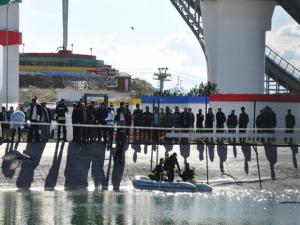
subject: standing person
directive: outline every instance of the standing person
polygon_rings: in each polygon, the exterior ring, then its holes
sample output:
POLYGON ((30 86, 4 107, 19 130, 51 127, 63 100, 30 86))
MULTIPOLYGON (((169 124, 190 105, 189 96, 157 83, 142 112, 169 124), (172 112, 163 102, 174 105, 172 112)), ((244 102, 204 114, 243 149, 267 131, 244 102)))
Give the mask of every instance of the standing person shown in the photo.
POLYGON ((262 127, 263 129, 263 120, 264 110, 260 110, 260 114, 256 117, 256 121, 255 122, 257 130, 257 133, 261 133, 263 132, 262 127))
POLYGON ((47 102, 43 102, 42 104, 41 102, 41 106, 42 114, 41 121, 42 123, 46 123, 48 125, 43 124, 42 126, 41 124, 41 141, 44 142, 48 142, 50 136, 50 132, 51 114, 49 108, 47 108, 46 103, 47 102))
MULTIPOLYGON (((123 152, 124 148, 127 138, 126 128, 122 127, 118 127, 117 129, 116 136, 116 148, 115 159, 115 163, 122 164, 123 152)), ((126 118, 125 109, 124 107, 120 107, 117 111, 117 113, 114 118, 114 122, 116 122, 118 126, 126 126, 126 118)))
POLYGON ((175 111, 173 115, 173 127, 178 129, 175 129, 175 132, 179 132, 178 128, 182 127, 181 126, 181 116, 178 106, 175 106, 175 111))
MULTIPOLYGON (((103 126, 107 125, 106 124, 105 118, 107 117, 107 108, 104 102, 103 101, 100 105, 100 106, 96 111, 96 124, 102 125, 103 126)), ((101 142, 103 137, 103 142, 106 142, 107 140, 107 135, 106 128, 104 127, 99 127, 101 128, 97 128, 97 137, 99 142, 101 142)))
POLYGON ((241 112, 239 116, 239 123, 238 121, 239 127, 239 133, 246 133, 247 128, 249 121, 249 117, 245 110, 245 109, 244 105, 242 108, 241 106, 241 112))
POLYGON ((94 142, 95 140, 95 127, 92 126, 96 124, 96 112, 95 103, 93 100, 87 108, 87 117, 88 121, 87 121, 89 125, 93 125, 88 127, 87 128, 87 141, 90 142, 94 142))
MULTIPOLYGON (((238 119, 236 115, 235 114, 235 110, 232 110, 230 115, 228 115, 227 121, 228 133, 234 133, 232 134, 236 133, 236 128, 238 124, 238 119)), ((233 146, 233 154, 236 159, 237 153, 236 146, 233 146)), ((234 144, 236 141, 236 139, 233 134, 233 140, 234 144)), ((231 142, 232 138, 231 136, 229 139, 229 142, 231 142)))
POLYGON ((127 126, 127 128, 125 129, 128 140, 129 140, 130 136, 130 128, 132 124, 132 114, 129 108, 129 104, 127 102, 125 105, 125 126, 127 126))
POLYGON ((4 140, 8 140, 9 126, 10 116, 9 112, 7 112, 5 107, 3 105, 2 110, 0 114, 0 118, 2 133, 2 139, 4 140))
POLYGON ((153 118, 152 114, 149 110, 149 106, 146 106, 146 110, 143 115, 143 126, 147 128, 146 129, 145 128, 143 133, 144 133, 143 137, 144 135, 144 140, 147 142, 149 142, 151 138, 151 130, 153 118))
MULTIPOLYGON (((181 113, 180 122, 182 128, 189 128, 190 124, 189 115, 187 108, 184 108, 184 111, 181 113)), ((183 132, 187 132, 186 130, 183 132)))
MULTIPOLYGON (((158 107, 154 107, 153 118, 152 116, 153 120, 152 122, 153 126, 154 127, 159 127, 160 123, 160 114, 158 110, 158 107)), ((153 130, 153 132, 152 139, 154 143, 157 143, 159 141, 159 137, 160 131, 158 130, 153 130)))
MULTIPOLYGON (((161 108, 160 110, 159 119, 160 121, 159 126, 161 127, 165 127, 165 122, 166 124, 165 118, 166 112, 165 114, 164 108, 161 108)), ((159 136, 160 140, 163 140, 163 138, 165 135, 165 131, 164 129, 160 129, 159 132, 160 135, 159 136)))
POLYGON ((82 102, 84 101, 80 101, 78 104, 78 109, 79 121, 78 121, 81 126, 79 128, 79 138, 80 142, 86 143, 87 139, 87 134, 85 125, 87 124, 87 119, 88 121, 86 108, 85 105, 86 104, 82 102))
POLYGON ((263 118, 263 127, 266 128, 265 132, 268 133, 273 133, 275 132, 275 128, 277 124, 277 121, 275 112, 268 106, 266 106, 263 118))
POLYGON ((30 106, 29 113, 30 124, 28 136, 28 142, 32 142, 33 140, 33 133, 35 142, 39 142, 40 141, 39 126, 38 124, 35 124, 40 122, 42 117, 42 110, 40 104, 37 103, 37 99, 35 98, 31 100, 33 101, 32 102, 30 106))
POLYGON ((210 108, 212 107, 208 108, 208 111, 206 115, 205 122, 205 127, 207 132, 209 133, 213 133, 213 132, 214 116, 212 108, 210 108))
MULTIPOLYGON (((168 128, 172 128, 173 126, 173 116, 171 110, 169 106, 166 106, 166 110, 164 111, 166 111, 164 119, 164 126, 162 127, 168 128)), ((169 129, 164 131, 165 133, 169 133, 172 131, 169 129)), ((169 141, 172 139, 168 138, 165 138, 164 142, 165 141, 169 141)))
POLYGON ((189 120, 189 128, 190 128, 194 129, 191 131, 193 134, 194 130, 195 122, 195 117, 194 113, 193 113, 191 108, 188 108, 189 120))
POLYGON ((23 109, 21 105, 19 111, 17 107, 17 110, 13 113, 12 113, 10 117, 11 117, 11 121, 12 137, 12 141, 13 143, 14 139, 15 136, 17 130, 18 132, 18 142, 20 142, 22 133, 21 130, 23 129, 25 121, 25 115, 23 111, 21 110, 23 109))
POLYGON ((196 125, 197 131, 195 132, 199 132, 198 133, 203 131, 203 127, 204 115, 202 113, 202 109, 199 109, 197 114, 196 116, 197 122, 196 120, 196 125))
POLYGON ((223 113, 221 108, 219 106, 218 111, 216 114, 216 125, 217 131, 215 132, 220 133, 224 133, 224 124, 226 121, 226 117, 224 113, 223 113))
POLYGON ((238 124, 238 120, 236 115, 235 114, 235 110, 232 110, 230 115, 228 115, 227 121, 228 133, 236 133, 236 128, 238 124))
MULTIPOLYGON (((107 139, 108 147, 111 147, 113 142, 114 128, 115 113, 114 112, 112 108, 110 107, 109 106, 107 116, 105 120, 107 125, 107 126, 111 126, 107 128, 107 139)), ((123 116, 123 121, 125 120, 123 116)), ((118 113, 120 113, 119 111, 118 113)))
POLYGON ((168 179, 169 182, 173 182, 174 181, 174 177, 175 173, 174 175, 175 166, 177 166, 178 172, 181 173, 180 167, 177 159, 177 155, 178 154, 174 153, 169 157, 167 158, 164 165, 164 169, 165 169, 167 173, 168 179))
POLYGON ((72 141, 76 143, 79 143, 80 141, 80 128, 78 127, 79 121, 79 112, 78 105, 75 103, 73 103, 72 119, 73 131, 73 139, 72 141))
POLYGON ((58 138, 57 136, 58 141, 60 140, 61 126, 63 130, 63 141, 66 141, 67 132, 65 124, 66 124, 66 113, 68 113, 68 109, 66 103, 65 105, 65 100, 62 98, 59 104, 57 105, 56 110, 56 119, 58 124, 58 138))
POLYGON ((295 117, 293 114, 292 116, 291 109, 288 109, 287 114, 285 118, 286 128, 286 133, 293 133, 294 131, 294 127, 296 123, 295 117))
POLYGON ((142 130, 137 128, 140 127, 142 125, 143 115, 143 111, 144 110, 140 109, 140 104, 136 104, 136 108, 133 113, 133 117, 134 133, 134 141, 137 141, 141 139, 142 135, 142 130))

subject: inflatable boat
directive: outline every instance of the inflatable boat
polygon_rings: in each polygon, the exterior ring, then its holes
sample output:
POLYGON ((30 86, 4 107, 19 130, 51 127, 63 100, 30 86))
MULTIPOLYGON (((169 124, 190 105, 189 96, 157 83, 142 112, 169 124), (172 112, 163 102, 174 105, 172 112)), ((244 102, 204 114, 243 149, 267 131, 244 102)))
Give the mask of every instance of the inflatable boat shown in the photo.
POLYGON ((186 182, 175 182, 159 181, 151 180, 148 176, 139 175, 134 177, 132 181, 134 188, 144 190, 153 190, 171 192, 211 192, 212 188, 208 185, 203 183, 198 182, 194 183, 186 182))

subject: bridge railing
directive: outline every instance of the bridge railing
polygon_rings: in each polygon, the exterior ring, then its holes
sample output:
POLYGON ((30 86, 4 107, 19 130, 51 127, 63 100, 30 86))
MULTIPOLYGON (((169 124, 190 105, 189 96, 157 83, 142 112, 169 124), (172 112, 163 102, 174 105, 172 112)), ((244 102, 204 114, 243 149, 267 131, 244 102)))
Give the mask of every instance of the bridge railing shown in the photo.
POLYGON ((267 57, 282 68, 284 70, 291 75, 299 80, 300 80, 300 70, 286 60, 268 46, 266 44, 265 53, 266 57, 267 57))

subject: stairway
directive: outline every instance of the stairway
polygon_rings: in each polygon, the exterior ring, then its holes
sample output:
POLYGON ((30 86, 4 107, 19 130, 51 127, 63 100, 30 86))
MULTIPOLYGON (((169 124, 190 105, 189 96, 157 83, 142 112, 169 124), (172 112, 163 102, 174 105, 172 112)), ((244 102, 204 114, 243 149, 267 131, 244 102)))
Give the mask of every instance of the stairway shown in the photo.
MULTIPOLYGON (((280 56, 268 46, 266 46, 265 69, 266 76, 270 78, 283 87, 292 93, 300 93, 300 70, 288 62, 280 56)), ((179 13, 193 32, 199 42, 205 55, 205 47, 204 36, 203 31, 201 14, 200 1, 196 0, 170 0, 179 13)), ((278 0, 278 2, 299 24, 300 20, 300 0, 278 0)))
POLYGON ((300 70, 291 64, 286 60, 284 59, 268 46, 266 46, 265 69, 265 71, 266 75, 270 77, 275 81, 288 90, 293 93, 299 93, 300 91, 300 70))

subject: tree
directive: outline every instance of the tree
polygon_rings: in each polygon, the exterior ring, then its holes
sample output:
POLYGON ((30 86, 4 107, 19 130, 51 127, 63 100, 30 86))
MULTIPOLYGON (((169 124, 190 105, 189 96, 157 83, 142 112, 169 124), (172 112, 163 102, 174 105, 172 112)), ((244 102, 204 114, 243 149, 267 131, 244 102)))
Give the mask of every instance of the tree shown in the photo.
POLYGON ((188 96, 210 96, 208 95, 213 94, 218 93, 217 84, 212 82, 203 83, 203 81, 198 87, 197 85, 189 91, 188 96))

